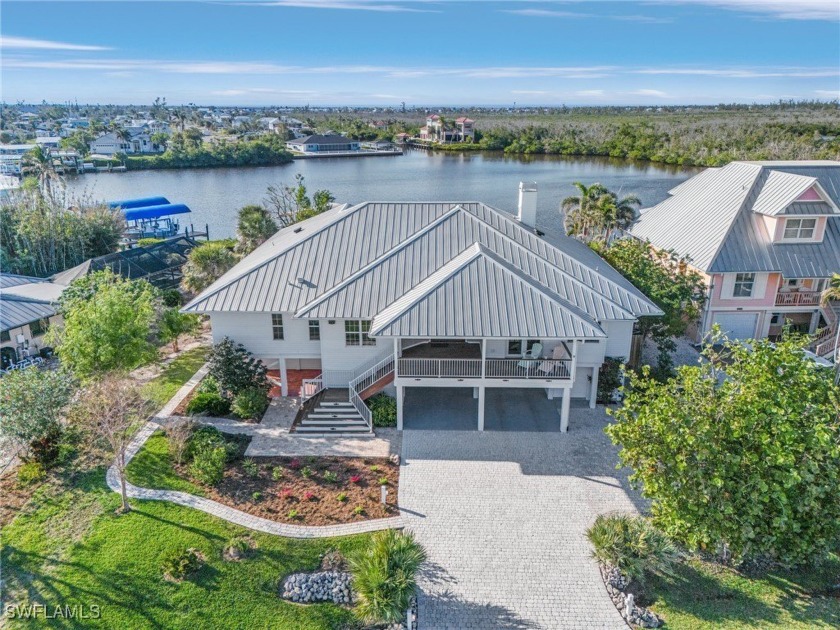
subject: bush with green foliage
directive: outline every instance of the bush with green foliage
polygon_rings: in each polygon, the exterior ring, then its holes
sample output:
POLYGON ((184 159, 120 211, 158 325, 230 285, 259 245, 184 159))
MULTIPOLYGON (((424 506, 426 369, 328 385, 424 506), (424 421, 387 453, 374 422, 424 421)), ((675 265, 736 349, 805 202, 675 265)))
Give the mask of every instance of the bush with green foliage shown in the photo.
POLYGON ((149 247, 155 245, 164 241, 165 240, 161 238, 151 237, 144 237, 146 238, 141 238, 137 240, 137 246, 142 247, 149 247))
POLYGON ((210 426, 201 426, 193 431, 186 448, 186 455, 187 459, 193 459, 196 453, 202 450, 220 447, 225 449, 228 461, 235 459, 239 452, 239 446, 233 441, 227 440, 224 435, 217 428, 210 426))
POLYGON ((601 404, 610 404, 614 402, 613 398, 616 391, 623 385, 623 376, 622 369, 624 362, 623 358, 610 357, 606 357, 599 370, 597 393, 597 402, 601 404))
POLYGON ((183 303, 183 298, 179 290, 175 289, 169 289, 162 291, 161 298, 164 305, 169 308, 180 307, 183 303))
POLYGON ((653 523, 672 538, 692 547, 731 555, 736 560, 762 555, 792 565, 825 555, 840 539, 840 503, 836 489, 840 486, 840 388, 834 382, 832 369, 820 367, 803 354, 804 339, 787 337, 773 345, 767 341, 725 342, 719 352, 710 343, 703 351, 704 361, 696 366, 680 367, 675 377, 662 384, 651 377, 645 367, 640 375, 632 375, 622 408, 610 410, 616 421, 605 430, 620 448, 620 461, 633 470, 631 478, 651 500, 653 523))
POLYGON ((193 248, 187 256, 187 261, 182 268, 182 287, 188 291, 201 292, 236 264, 239 258, 234 252, 232 243, 226 240, 222 241, 209 241, 193 248))
POLYGON ((242 419, 257 420, 262 417, 269 405, 269 399, 264 389, 248 388, 237 394, 233 399, 231 406, 233 413, 242 419))
POLYGON ((396 399, 383 393, 379 393, 369 398, 366 402, 371 411, 373 423, 375 427, 395 427, 397 423, 397 403, 396 399))
POLYGON ((21 463, 17 470, 17 480, 19 485, 23 487, 27 487, 45 480, 47 473, 44 465, 36 461, 21 463))
POLYGON ((228 415, 231 409, 230 401, 215 393, 198 393, 187 404, 186 411, 188 415, 208 415, 214 417, 222 417, 228 415))
POLYGON ((24 455, 48 465, 54 461, 58 453, 58 443, 62 433, 62 416, 74 392, 74 382, 65 370, 49 370, 29 369, 12 371, 2 378, 2 396, 0 396, 0 435, 27 449, 24 455))
POLYGON ((166 558, 162 565, 161 570, 165 578, 175 581, 181 581, 189 575, 197 571, 203 563, 201 554, 197 549, 189 548, 181 552, 175 553, 166 558))
POLYGON ((214 377, 208 375, 203 378, 196 389, 196 393, 210 393, 221 394, 220 389, 218 383, 214 377))
POLYGON ((419 568, 426 559, 426 552, 410 533, 393 530, 386 530, 374 534, 369 545, 348 560, 353 579, 353 587, 359 599, 355 612, 364 623, 396 623, 402 621, 410 604, 410 600, 416 589, 416 575, 419 568))
POLYGON ((191 464, 189 468, 190 475, 196 480, 209 486, 214 486, 221 482, 223 477, 228 455, 227 449, 223 446, 201 448, 194 452, 191 464))
POLYGON ((647 575, 655 573, 668 573, 671 566, 678 560, 678 550, 671 540, 656 528, 645 517, 621 514, 598 515, 593 525, 587 531, 587 536, 593 546, 592 555, 603 564, 618 568, 622 574, 631 580, 643 582, 647 575))
POLYGON ((179 308, 175 306, 164 311, 159 320, 158 325, 160 339, 165 343, 172 342, 174 352, 179 352, 179 340, 184 335, 193 334, 200 328, 200 319, 197 314, 189 313, 182 313, 179 308))
POLYGON ((226 337, 222 341, 214 346, 209 361, 209 375, 213 377, 219 385, 220 391, 225 398, 232 398, 240 392, 253 388, 268 392, 269 386, 266 367, 261 361, 253 357, 242 344, 238 344, 226 337))

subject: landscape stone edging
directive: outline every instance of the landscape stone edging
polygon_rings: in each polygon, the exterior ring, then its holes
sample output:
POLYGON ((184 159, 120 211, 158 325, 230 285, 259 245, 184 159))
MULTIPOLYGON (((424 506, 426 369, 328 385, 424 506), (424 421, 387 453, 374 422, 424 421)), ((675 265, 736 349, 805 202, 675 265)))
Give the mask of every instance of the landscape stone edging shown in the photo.
POLYGON ((664 623, 660 617, 651 611, 636 604, 633 595, 625 592, 630 581, 616 568, 599 562, 599 569, 608 594, 627 625, 631 628, 639 627, 644 628, 659 628, 664 623))
MULTIPOLYGON (((179 491, 148 489, 126 482, 127 495, 133 499, 168 501, 179 505, 196 509, 243 527, 269 534, 292 538, 307 539, 350 535, 388 529, 403 528, 405 524, 401 516, 359 522, 324 526, 310 526, 281 523, 252 515, 209 499, 179 491)), ((154 420, 149 420, 136 434, 126 449, 125 464, 129 463, 155 431, 162 427, 156 420, 165 420, 195 386, 206 374, 209 368, 206 363, 175 395, 161 410, 154 420)), ((121 493, 119 477, 116 465, 112 464, 108 469, 106 476, 107 485, 114 492, 121 493)))

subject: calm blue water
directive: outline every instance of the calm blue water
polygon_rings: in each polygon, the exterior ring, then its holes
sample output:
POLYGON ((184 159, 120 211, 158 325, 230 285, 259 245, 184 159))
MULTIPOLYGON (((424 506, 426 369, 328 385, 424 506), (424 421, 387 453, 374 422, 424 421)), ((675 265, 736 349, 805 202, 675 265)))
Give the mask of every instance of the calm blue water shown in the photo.
POLYGON ((536 181, 539 185, 538 208, 538 226, 558 230, 562 223, 558 210, 562 198, 576 193, 571 182, 600 183, 621 194, 637 194, 646 207, 664 199, 668 190, 695 174, 698 170, 613 160, 544 156, 521 158, 476 154, 434 154, 412 149, 402 156, 300 160, 288 165, 273 167, 87 174, 71 180, 67 186, 72 192, 106 200, 162 195, 174 203, 186 203, 192 210, 191 216, 181 219, 182 226, 191 221, 197 228, 209 224, 212 238, 234 236, 237 210, 244 205, 262 202, 268 185, 292 184, 296 173, 303 173, 310 193, 322 188, 330 189, 339 202, 384 201, 482 201, 500 209, 516 212, 519 180, 536 181))

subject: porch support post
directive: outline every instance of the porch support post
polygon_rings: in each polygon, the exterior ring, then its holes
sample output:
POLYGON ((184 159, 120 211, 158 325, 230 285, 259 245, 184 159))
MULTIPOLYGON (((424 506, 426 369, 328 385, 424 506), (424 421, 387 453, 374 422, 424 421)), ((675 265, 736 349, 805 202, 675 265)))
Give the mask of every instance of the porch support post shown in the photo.
POLYGON ((486 372, 486 338, 482 338, 481 347, 481 378, 484 379, 486 372))
POLYGON ((395 360, 399 359, 400 358, 402 354, 401 343, 401 339, 397 337, 398 338, 394 338, 394 344, 395 360))
POLYGON ((819 310, 815 310, 812 314, 809 327, 809 334, 814 334, 816 331, 819 324, 820 313, 819 310))
POLYGON ((569 416, 571 392, 571 387, 563 388, 563 396, 561 406, 561 410, 560 417, 561 415, 560 430, 564 433, 568 431, 569 416))
POLYGON ((280 368, 281 388, 281 396, 286 397, 289 395, 288 388, 288 380, 286 364, 286 360, 284 357, 280 357, 279 364, 280 368))
POLYGON ((592 367, 592 375, 590 395, 589 402, 589 406, 592 410, 596 407, 597 401, 597 397, 599 374, 599 367, 592 367))
POLYGON ((485 389, 486 389, 483 385, 478 388, 478 431, 484 431, 485 419, 485 389))
POLYGON ((398 384, 396 387, 397 415, 397 430, 403 430, 404 397, 404 386, 398 384))

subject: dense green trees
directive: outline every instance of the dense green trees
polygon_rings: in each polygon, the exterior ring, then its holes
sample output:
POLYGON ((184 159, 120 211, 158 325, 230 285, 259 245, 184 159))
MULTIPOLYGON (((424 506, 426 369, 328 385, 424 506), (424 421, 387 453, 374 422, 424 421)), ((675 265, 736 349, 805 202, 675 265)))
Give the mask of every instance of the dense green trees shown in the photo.
POLYGON ((237 250, 244 254, 251 252, 277 232, 278 227, 266 208, 256 205, 248 205, 240 209, 238 214, 237 233, 238 240, 237 250))
POLYGON ((116 251, 125 221, 120 213, 114 212, 103 206, 67 199, 58 193, 46 194, 38 190, 25 190, 14 195, 0 206, 0 264, 4 271, 26 275, 45 277, 79 264, 90 258, 116 251))
POLYGON ((635 211, 642 203, 634 194, 619 199, 617 195, 598 183, 587 186, 575 181, 574 185, 578 190, 580 195, 568 197, 562 201, 561 208, 565 215, 565 227, 568 234, 589 241, 599 239, 606 243, 615 231, 629 227, 635 217, 635 211))
POLYGON ((835 549, 840 536, 840 502, 836 493, 840 483, 840 389, 834 384, 832 370, 820 367, 804 355, 801 340, 788 338, 774 345, 766 341, 726 343, 721 353, 707 345, 701 364, 678 368, 677 376, 661 384, 646 373, 631 376, 623 406, 613 412, 616 422, 605 430, 620 448, 620 460, 634 471, 631 478, 650 500, 653 522, 669 535, 691 547, 730 554, 738 559, 762 554, 790 564, 799 564, 835 549))
POLYGON ((234 242, 226 240, 220 241, 210 241, 199 245, 191 250, 186 263, 182 268, 182 287, 189 291, 199 292, 211 285, 214 281, 235 265, 240 258, 233 252, 234 242))
POLYGON ((89 276, 83 284, 89 290, 82 290, 62 301, 61 310, 64 320, 62 325, 51 328, 47 338, 55 345, 61 362, 82 380, 113 371, 127 371, 140 365, 154 356, 153 326, 157 318, 158 295, 155 289, 145 281, 129 281, 108 271, 101 271, 89 276))
POLYGON ((200 130, 191 126, 183 132, 176 132, 168 139, 166 152, 158 155, 128 156, 125 161, 126 167, 130 170, 150 169, 195 168, 233 166, 263 166, 284 164, 292 161, 291 154, 286 150, 284 141, 275 134, 260 136, 252 140, 217 140, 205 144, 200 130))

